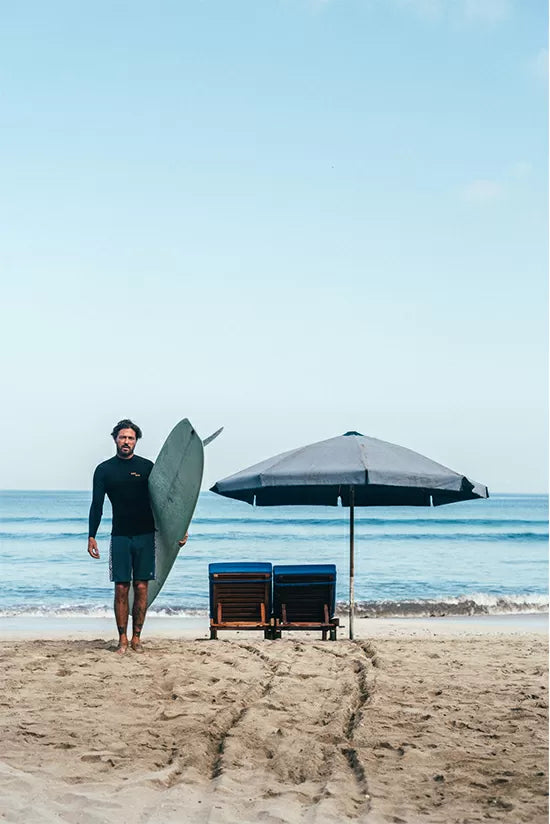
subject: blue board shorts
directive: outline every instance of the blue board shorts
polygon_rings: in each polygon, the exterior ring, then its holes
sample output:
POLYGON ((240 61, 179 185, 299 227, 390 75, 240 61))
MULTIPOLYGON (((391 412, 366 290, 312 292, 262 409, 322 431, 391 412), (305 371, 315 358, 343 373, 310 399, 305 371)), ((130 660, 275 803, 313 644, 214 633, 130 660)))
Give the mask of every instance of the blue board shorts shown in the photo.
POLYGON ((155 579, 155 532, 134 536, 126 536, 112 535, 111 538, 109 558, 110 580, 116 583, 135 581, 146 581, 155 579))

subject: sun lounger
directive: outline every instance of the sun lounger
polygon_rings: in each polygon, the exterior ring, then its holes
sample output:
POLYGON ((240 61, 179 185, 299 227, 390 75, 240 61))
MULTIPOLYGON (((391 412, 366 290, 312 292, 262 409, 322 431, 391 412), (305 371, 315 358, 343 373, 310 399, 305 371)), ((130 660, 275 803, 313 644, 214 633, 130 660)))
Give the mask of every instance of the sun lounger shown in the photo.
POLYGON ((334 617, 335 607, 336 567, 332 563, 323 565, 278 565, 273 567, 273 603, 275 622, 275 632, 273 637, 280 637, 282 630, 320 630, 324 641, 328 636, 335 641, 339 619, 334 617))
POLYGON ((219 630, 263 630, 265 638, 271 638, 272 623, 271 614, 272 563, 234 562, 235 563, 210 563, 209 568, 210 602, 210 638, 215 639, 219 630))

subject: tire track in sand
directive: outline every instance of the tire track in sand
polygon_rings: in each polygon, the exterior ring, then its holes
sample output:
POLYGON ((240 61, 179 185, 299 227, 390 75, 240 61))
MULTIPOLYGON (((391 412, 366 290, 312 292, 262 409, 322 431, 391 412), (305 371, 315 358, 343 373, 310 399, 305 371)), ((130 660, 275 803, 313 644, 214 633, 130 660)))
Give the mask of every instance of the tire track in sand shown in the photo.
POLYGON ((267 667, 270 672, 266 682, 262 678, 263 687, 259 697, 252 702, 245 704, 220 733, 218 738, 217 751, 216 757, 212 765, 211 776, 212 781, 218 778, 223 774, 224 767, 223 766, 225 747, 227 739, 234 733, 253 704, 267 695, 277 671, 277 663, 264 654, 262 651, 249 644, 239 644, 240 648, 259 658, 267 667))
MULTIPOLYGON (((356 677, 354 699, 350 704, 347 718, 342 729, 342 745, 339 750, 344 757, 355 786, 355 793, 351 793, 354 803, 353 818, 363 820, 370 810, 370 797, 366 769, 354 741, 355 732, 362 723, 365 707, 372 696, 368 684, 368 677, 372 667, 377 666, 375 651, 368 643, 351 642, 347 647, 346 657, 356 677), (354 657, 347 657, 352 649, 354 657)), ((338 811, 333 809, 335 805, 331 803, 331 797, 339 792, 350 793, 350 788, 345 786, 346 777, 341 775, 338 789, 327 783, 315 801, 316 805, 309 820, 313 822, 332 820, 339 821, 338 811)))
MULTIPOLYGON (((212 772, 214 794, 227 811, 227 804, 234 804, 242 816, 248 804, 253 804, 258 814, 258 803, 267 820, 286 821, 285 808, 290 816, 293 805, 309 812, 303 820, 337 822, 357 820, 369 802, 365 770, 353 743, 354 732, 362 717, 362 710, 369 697, 367 682, 371 661, 361 646, 344 642, 336 648, 325 642, 285 640, 261 643, 238 644, 238 648, 264 664, 263 690, 250 699, 224 731, 212 772)), ((215 824, 217 806, 213 805, 209 822, 215 824)))

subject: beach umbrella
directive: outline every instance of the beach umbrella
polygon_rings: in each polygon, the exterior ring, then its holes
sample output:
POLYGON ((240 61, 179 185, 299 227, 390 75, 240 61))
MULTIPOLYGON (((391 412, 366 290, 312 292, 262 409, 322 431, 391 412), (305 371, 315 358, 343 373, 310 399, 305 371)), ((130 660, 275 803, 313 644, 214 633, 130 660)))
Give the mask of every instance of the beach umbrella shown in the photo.
POLYGON ((350 509, 349 598, 349 637, 353 639, 354 595, 354 510, 356 506, 436 506, 461 501, 488 497, 487 487, 470 480, 466 477, 410 449, 351 431, 342 435, 301 447, 270 458, 218 481, 210 490, 221 495, 261 506, 294 505, 341 505, 350 509))

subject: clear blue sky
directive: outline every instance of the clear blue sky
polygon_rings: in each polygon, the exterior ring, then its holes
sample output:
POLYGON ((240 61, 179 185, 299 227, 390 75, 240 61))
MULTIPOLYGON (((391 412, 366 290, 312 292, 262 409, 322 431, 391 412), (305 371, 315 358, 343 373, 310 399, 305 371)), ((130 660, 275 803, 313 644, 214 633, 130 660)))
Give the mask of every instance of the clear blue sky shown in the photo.
POLYGON ((0 238, 3 281, 3 452, 1 488, 89 488, 94 465, 111 454, 110 428, 120 417, 133 416, 146 433, 139 452, 153 458, 176 421, 187 415, 203 437, 223 423, 226 432, 208 449, 205 484, 282 450, 353 430, 408 446, 502 492, 545 491, 547 469, 547 9, 543 0, 199 0, 22 2, 0 8, 1 192, 0 238))

